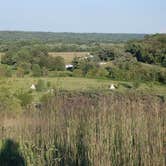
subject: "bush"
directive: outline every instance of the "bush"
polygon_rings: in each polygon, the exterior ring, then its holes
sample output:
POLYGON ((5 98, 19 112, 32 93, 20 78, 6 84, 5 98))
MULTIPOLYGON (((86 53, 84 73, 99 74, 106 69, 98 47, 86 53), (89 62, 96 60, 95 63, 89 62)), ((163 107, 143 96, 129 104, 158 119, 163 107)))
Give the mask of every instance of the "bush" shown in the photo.
POLYGON ((49 69, 53 71, 54 70, 60 71, 64 71, 65 69, 65 62, 63 57, 57 56, 58 57, 50 58, 49 67, 49 69))
POLYGON ((40 79, 40 81, 39 79, 36 85, 36 90, 39 91, 43 91, 47 89, 47 86, 45 81, 40 79))
POLYGON ((26 107, 31 104, 33 100, 33 97, 30 93, 26 92, 21 92, 23 91, 19 92, 20 93, 16 94, 17 98, 21 101, 21 106, 26 107))
MULTIPOLYGON (((138 63, 130 64, 128 62, 128 68, 123 67, 119 68, 120 64, 117 65, 117 64, 111 67, 108 67, 107 69, 109 73, 109 77, 113 79, 129 81, 157 81, 161 83, 166 83, 166 70, 162 68, 158 67, 156 67, 149 65, 148 66, 140 64, 141 63, 137 64, 138 63)), ((122 65, 125 66, 125 63, 122 65)))
POLYGON ((102 78, 107 77, 109 73, 106 69, 102 68, 96 68, 89 70, 86 76, 89 77, 98 77, 102 78))
POLYGON ((18 65, 18 68, 22 68, 24 72, 24 74, 29 74, 31 70, 31 64, 30 63, 22 62, 18 65))
POLYGON ((95 54, 97 54, 101 61, 110 61, 115 59, 115 54, 116 54, 114 50, 109 48, 110 49, 107 48, 105 48, 100 50, 95 54))
POLYGON ((32 67, 33 76, 38 77, 40 77, 42 75, 42 71, 39 65, 38 64, 34 64, 32 67))
POLYGON ((166 52, 165 50, 166 46, 166 35, 162 34, 159 34, 155 35, 146 36, 144 39, 144 40, 137 41, 133 41, 129 42, 126 46, 126 51, 131 53, 131 54, 137 58, 137 60, 145 63, 154 64, 159 64, 163 66, 165 66, 165 62, 166 52))
POLYGON ((0 76, 3 77, 11 77, 12 75, 12 70, 9 66, 5 65, 1 65, 0 63, 0 76))
POLYGON ((11 93, 7 88, 1 88, 0 91, 0 111, 11 112, 19 112, 21 111, 21 107, 20 100, 19 100, 13 95, 11 93))

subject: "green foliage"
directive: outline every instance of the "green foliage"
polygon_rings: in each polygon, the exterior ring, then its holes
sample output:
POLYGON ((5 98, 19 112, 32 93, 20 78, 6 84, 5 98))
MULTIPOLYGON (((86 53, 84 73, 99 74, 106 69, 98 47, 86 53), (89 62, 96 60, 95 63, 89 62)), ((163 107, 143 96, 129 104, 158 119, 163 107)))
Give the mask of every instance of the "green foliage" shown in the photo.
POLYGON ((21 62, 18 66, 18 68, 22 68, 24 72, 24 74, 29 74, 31 71, 31 64, 26 62, 21 62))
POLYGON ((32 70, 33 76, 38 77, 40 77, 42 75, 42 71, 39 65, 38 64, 34 64, 33 66, 32 64, 32 70))
POLYGON ((73 68, 75 69, 79 69, 80 67, 80 58, 78 57, 74 57, 73 61, 72 62, 73 68))
POLYGON ((96 53, 99 57, 101 61, 110 61, 115 59, 115 51, 112 49, 107 49, 109 48, 105 49, 107 48, 103 49, 100 50, 96 53))
POLYGON ((106 69, 102 68, 94 68, 90 70, 89 70, 86 76, 89 77, 94 78, 92 77, 97 78, 103 78, 107 77, 109 73, 106 69))
POLYGON ((41 32, 24 32, 14 31, 10 32, 6 31, 2 31, 1 33, 0 31, 0 36, 2 43, 6 44, 6 42, 12 43, 17 41, 18 42, 22 42, 22 44, 27 43, 33 43, 34 45, 34 41, 40 41, 43 43, 47 43, 51 44, 56 43, 64 43, 75 44, 80 43, 84 44, 89 43, 87 44, 94 42, 92 43, 97 43, 99 40, 101 43, 105 43, 112 42, 110 43, 117 42, 123 42, 134 39, 142 39, 144 36, 144 34, 117 34, 91 33, 61 33, 41 32))
POLYGON ((29 74, 31 70, 31 65, 32 67, 33 72, 35 72, 34 76, 41 76, 41 70, 39 73, 39 67, 42 68, 49 70, 53 70, 64 71, 65 69, 65 63, 63 58, 61 57, 55 57, 55 58, 48 55, 48 51, 46 47, 42 45, 37 45, 33 46, 28 46, 12 48, 9 49, 3 57, 2 55, 2 61, 0 61, 4 64, 10 65, 16 68, 21 68, 24 70, 24 74, 29 74), (33 68, 37 63, 38 67, 33 68), (36 71, 37 69, 38 71, 38 72, 36 71))
POLYGON ((126 62, 122 62, 120 63, 116 63, 111 67, 107 67, 107 69, 109 72, 109 77, 113 79, 123 80, 130 81, 157 81, 165 84, 166 82, 166 70, 163 68, 162 68, 155 66, 148 66, 143 64, 137 63, 126 62))
POLYGON ((0 64, 0 77, 11 77, 12 75, 12 70, 9 66, 0 64))
POLYGON ((99 67, 99 65, 95 62, 86 60, 82 60, 80 63, 80 69, 82 70, 83 76, 86 76, 89 71, 95 68, 99 67))
POLYGON ((50 71, 51 70, 64 71, 65 69, 65 62, 63 57, 57 56, 58 57, 51 58, 49 64, 50 71))
POLYGON ((8 89, 9 88, 1 88, 0 91, 0 111, 3 112, 1 111, 6 112, 19 112, 21 111, 21 107, 20 102, 8 89))
POLYGON ((32 93, 31 95, 29 92, 25 92, 21 91, 16 94, 17 98, 21 101, 21 105, 22 107, 26 107, 32 103, 33 99, 32 93))
POLYGON ((129 42, 126 46, 126 51, 129 52, 134 55, 137 59, 139 61, 151 64, 159 64, 165 67, 166 51, 166 35, 164 34, 161 35, 157 34, 158 35, 146 36, 144 40, 139 41, 135 41, 129 42))
POLYGON ((40 92, 41 91, 45 91, 47 89, 47 85, 45 81, 40 79, 39 79, 36 85, 36 90, 40 92))

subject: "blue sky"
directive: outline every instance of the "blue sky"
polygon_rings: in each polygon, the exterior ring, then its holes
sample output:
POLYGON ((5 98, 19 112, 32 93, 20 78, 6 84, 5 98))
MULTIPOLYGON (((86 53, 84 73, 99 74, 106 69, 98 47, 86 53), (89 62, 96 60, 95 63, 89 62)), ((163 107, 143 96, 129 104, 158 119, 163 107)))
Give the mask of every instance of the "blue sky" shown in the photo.
POLYGON ((166 33, 166 0, 0 0, 0 30, 13 30, 36 31, 42 31, 65 32, 92 32, 115 33, 166 33))

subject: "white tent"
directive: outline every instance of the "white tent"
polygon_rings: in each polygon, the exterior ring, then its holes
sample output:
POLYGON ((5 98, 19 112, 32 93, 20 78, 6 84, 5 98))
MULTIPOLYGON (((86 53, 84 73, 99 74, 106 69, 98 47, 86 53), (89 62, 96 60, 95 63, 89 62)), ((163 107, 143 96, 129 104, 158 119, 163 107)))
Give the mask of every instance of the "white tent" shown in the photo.
POLYGON ((30 89, 35 90, 36 90, 36 87, 33 83, 30 88, 30 89))
POLYGON ((114 84, 111 84, 109 89, 111 90, 115 90, 116 88, 114 84))

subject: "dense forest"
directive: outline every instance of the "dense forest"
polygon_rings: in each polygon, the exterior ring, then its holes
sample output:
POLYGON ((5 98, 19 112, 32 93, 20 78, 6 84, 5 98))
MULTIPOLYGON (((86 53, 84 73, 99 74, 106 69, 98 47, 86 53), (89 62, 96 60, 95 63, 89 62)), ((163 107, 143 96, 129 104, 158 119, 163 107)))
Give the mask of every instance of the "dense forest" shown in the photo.
POLYGON ((94 33, 62 33, 42 32, 29 32, 9 31, 0 31, 0 51, 4 51, 7 50, 8 46, 11 45, 18 43, 26 44, 30 44, 41 43, 47 45, 50 51, 92 51, 96 50, 101 43, 107 44, 112 43, 120 43, 135 39, 142 39, 144 36, 144 34, 114 34, 94 33))
POLYGON ((145 34, 114 34, 96 33, 62 33, 44 32, 30 32, 12 31, 0 31, 0 38, 1 42, 20 41, 25 40, 23 41, 39 40, 46 43, 50 42, 54 42, 73 43, 77 43, 98 42, 108 43, 109 42, 123 42, 134 39, 141 39, 143 38, 145 34))
POLYGON ((166 34, 161 34, 163 35, 156 34, 158 35, 148 36, 150 35, 145 36, 145 38, 144 40, 136 41, 129 42, 127 46, 126 51, 129 52, 134 55, 137 59, 139 61, 151 64, 159 64, 165 67, 166 67, 166 34))

